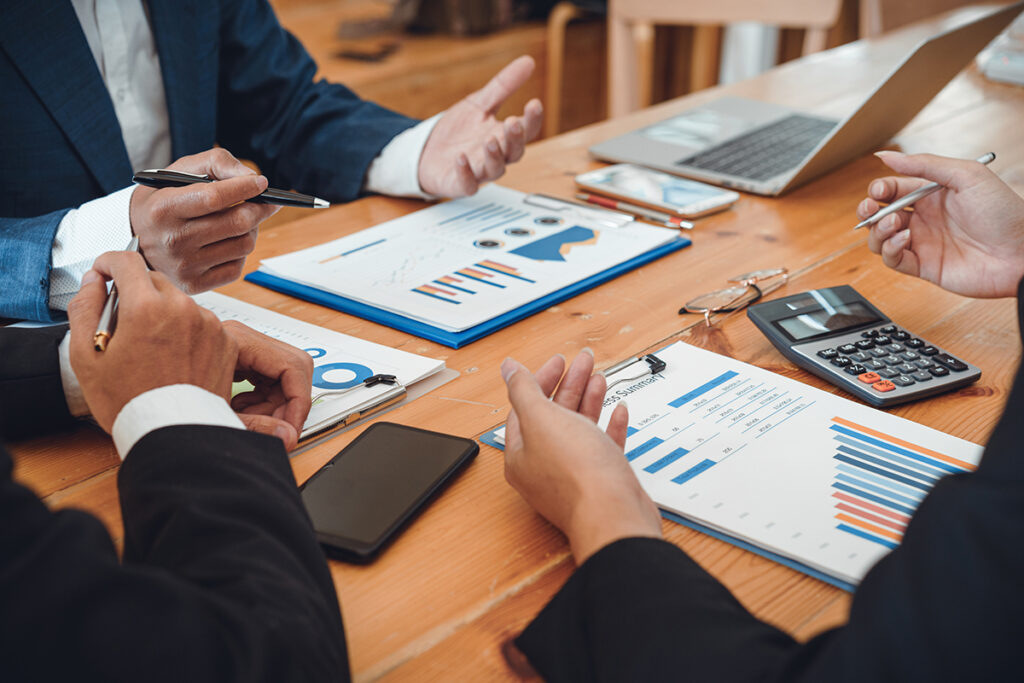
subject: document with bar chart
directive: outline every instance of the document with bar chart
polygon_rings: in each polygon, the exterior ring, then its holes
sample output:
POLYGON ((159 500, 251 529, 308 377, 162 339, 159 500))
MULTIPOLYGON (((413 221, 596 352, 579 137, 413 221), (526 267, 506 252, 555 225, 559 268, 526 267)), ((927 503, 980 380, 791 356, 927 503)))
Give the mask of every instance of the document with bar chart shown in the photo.
MULTIPOLYGON (((325 244, 263 261, 249 280, 452 345, 480 336, 466 333, 497 319, 504 325, 689 243, 675 231, 634 222, 621 226, 605 225, 569 211, 558 212, 526 202, 527 194, 490 184, 472 197, 442 203, 325 244)), ((496 326, 475 330, 486 334, 496 326)))
MULTIPOLYGON (((630 415, 625 455, 645 489, 663 511, 695 525, 851 590, 885 553, 897 547, 914 510, 939 478, 973 471, 981 457, 982 447, 733 359, 679 342, 655 354, 668 365, 664 372, 613 387, 606 397, 601 422, 603 428, 616 403, 627 400, 630 415)), ((503 429, 492 440, 504 444, 503 429)))

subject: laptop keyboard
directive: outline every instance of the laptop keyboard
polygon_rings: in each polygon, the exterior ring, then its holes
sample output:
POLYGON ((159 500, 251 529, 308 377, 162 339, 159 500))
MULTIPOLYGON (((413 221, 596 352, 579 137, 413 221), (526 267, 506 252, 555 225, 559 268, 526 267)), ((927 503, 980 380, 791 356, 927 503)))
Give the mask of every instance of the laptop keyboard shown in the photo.
POLYGON ((678 161, 676 165, 687 165, 705 170, 753 180, 765 180, 792 169, 802 161, 835 126, 837 122, 794 114, 768 125, 756 129, 685 159, 678 161))

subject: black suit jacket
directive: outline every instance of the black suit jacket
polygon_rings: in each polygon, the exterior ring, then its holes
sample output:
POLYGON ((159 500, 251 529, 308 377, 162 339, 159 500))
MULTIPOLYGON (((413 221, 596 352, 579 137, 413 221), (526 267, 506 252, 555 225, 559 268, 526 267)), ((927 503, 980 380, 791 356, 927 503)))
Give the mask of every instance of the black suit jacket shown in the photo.
POLYGON ((1024 596, 1024 377, 1020 368, 1003 416, 993 434, 976 473, 943 478, 921 504, 908 527, 902 545, 881 560, 864 578, 854 597, 848 623, 802 644, 750 615, 725 588, 674 545, 655 539, 627 539, 608 545, 588 559, 516 641, 536 669, 549 681, 850 681, 1000 681, 1021 679, 1020 655, 1024 596))
MULTIPOLYGON (((91 515, 72 509, 51 512, 32 492, 12 481, 10 456, 0 446, 0 680, 67 681, 345 681, 349 676, 343 626, 330 573, 297 490, 290 464, 279 440, 235 429, 205 426, 173 426, 150 432, 134 446, 117 474, 124 529, 123 564, 103 525, 91 515)), ((61 388, 56 349, 64 329, 20 330, 0 329, 0 417, 7 432, 25 436, 51 429, 56 421, 71 424, 61 388)))

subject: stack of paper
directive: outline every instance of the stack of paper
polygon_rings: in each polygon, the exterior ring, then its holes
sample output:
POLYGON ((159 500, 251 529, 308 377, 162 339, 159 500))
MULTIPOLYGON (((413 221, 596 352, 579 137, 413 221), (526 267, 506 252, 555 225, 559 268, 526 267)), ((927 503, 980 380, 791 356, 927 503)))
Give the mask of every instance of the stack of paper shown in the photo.
POLYGON ((491 184, 474 196, 439 204, 329 243, 262 261, 258 272, 247 277, 252 281, 456 347, 689 243, 674 230, 631 222, 617 228, 583 213, 559 212, 525 201, 529 195, 491 184))
POLYGON ((382 383, 371 387, 362 386, 365 379, 378 374, 394 375, 400 385, 407 387, 444 370, 444 362, 398 350, 325 329, 216 293, 208 292, 194 297, 197 303, 210 310, 223 321, 236 320, 262 333, 303 350, 313 358, 314 366, 312 396, 334 391, 315 401, 300 436, 306 438, 331 427, 353 414, 358 414, 375 405, 395 387, 382 383))

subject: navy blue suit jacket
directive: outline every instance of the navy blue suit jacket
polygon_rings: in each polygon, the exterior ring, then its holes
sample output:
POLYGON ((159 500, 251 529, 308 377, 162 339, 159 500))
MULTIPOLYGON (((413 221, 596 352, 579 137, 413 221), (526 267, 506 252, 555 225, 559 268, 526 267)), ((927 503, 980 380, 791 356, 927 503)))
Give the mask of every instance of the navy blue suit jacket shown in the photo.
MULTIPOLYGON (((316 65, 299 42, 281 27, 266 0, 146 0, 165 86, 174 158, 199 152, 219 144, 238 156, 255 161, 274 186, 299 189, 337 202, 358 196, 367 167, 389 140, 416 121, 362 100, 344 86, 314 80, 316 65)), ((114 108, 70 2, 66 0, 5 0, 0 30, 0 212, 0 316, 48 320, 56 315, 48 307, 50 252, 59 222, 68 210, 131 184, 132 171, 114 108)))

